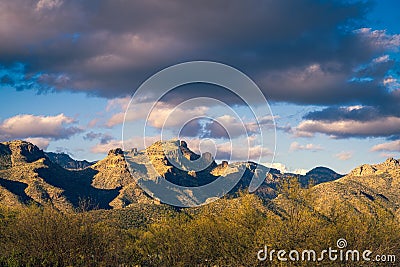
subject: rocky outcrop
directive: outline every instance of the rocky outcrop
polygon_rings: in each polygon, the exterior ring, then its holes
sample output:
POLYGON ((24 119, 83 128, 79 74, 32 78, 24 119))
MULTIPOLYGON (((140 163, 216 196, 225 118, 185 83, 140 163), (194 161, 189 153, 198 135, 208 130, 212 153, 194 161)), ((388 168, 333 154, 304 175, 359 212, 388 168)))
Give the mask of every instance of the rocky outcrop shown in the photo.
POLYGON ((368 164, 365 164, 356 168, 350 172, 350 175, 357 176, 359 176, 372 175, 376 173, 377 169, 372 166, 368 164))
POLYGON ((124 153, 122 149, 120 148, 115 148, 117 149, 112 149, 108 152, 108 156, 114 155, 115 156, 119 155, 123 155, 124 153))
POLYGON ((115 189, 120 188, 134 182, 135 181, 130 174, 128 167, 126 163, 123 151, 120 148, 109 150, 107 157, 100 161, 89 167, 97 172, 92 179, 92 184, 95 188, 104 189, 115 189))
POLYGON ((362 176, 378 174, 380 173, 398 169, 400 166, 399 160, 397 160, 393 158, 388 158, 385 162, 378 164, 371 165, 367 164, 362 165, 356 168, 350 172, 350 175, 355 176, 362 176))

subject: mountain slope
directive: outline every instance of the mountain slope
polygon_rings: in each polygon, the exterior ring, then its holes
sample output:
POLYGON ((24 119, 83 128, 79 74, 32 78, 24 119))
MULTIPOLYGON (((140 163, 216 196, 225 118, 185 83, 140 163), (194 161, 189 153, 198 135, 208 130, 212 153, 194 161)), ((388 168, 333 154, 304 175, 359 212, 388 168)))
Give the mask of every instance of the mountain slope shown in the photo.
MULTIPOLYGON (((351 212, 357 214, 363 214, 369 216, 375 216, 380 213, 385 213, 389 216, 395 216, 400 220, 400 161, 390 158, 383 163, 371 165, 366 164, 358 167, 353 170, 347 175, 337 180, 320 184, 310 188, 309 195, 312 200, 312 208, 326 216, 332 216, 331 212, 339 207, 346 212, 351 212)), ((284 210, 288 208, 290 204, 284 196, 280 195, 277 199, 274 200, 277 205, 284 210)))
POLYGON ((13 141, 0 144, 1 153, 0 156, 2 163, 0 169, 0 178, 4 181, 0 184, 3 189, 0 198, 17 199, 21 204, 29 199, 42 205, 49 204, 60 210, 68 211, 78 207, 81 200, 88 200, 95 203, 99 208, 109 208, 109 202, 117 196, 119 190, 107 190, 97 189, 91 186, 92 177, 97 174, 97 170, 87 169, 80 171, 69 171, 50 161, 46 156, 42 150, 30 143, 22 141, 13 141), (22 185, 26 185, 25 189, 22 185), (3 190, 6 189, 7 193, 3 190))
POLYGON ((69 155, 64 153, 44 152, 44 153, 50 161, 66 169, 73 170, 81 170, 86 168, 94 164, 96 162, 89 162, 85 160, 81 161, 76 160, 72 159, 69 155))

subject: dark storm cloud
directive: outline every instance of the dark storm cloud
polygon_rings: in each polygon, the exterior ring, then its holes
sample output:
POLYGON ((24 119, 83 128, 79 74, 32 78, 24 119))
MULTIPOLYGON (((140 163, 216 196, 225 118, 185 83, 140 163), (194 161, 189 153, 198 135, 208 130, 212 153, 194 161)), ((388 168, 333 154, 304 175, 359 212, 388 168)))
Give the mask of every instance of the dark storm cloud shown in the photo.
MULTIPOLYGON (((19 90, 28 89, 57 91, 61 90, 80 91, 109 98, 131 95, 140 84, 154 73, 170 65, 191 60, 212 60, 228 64, 241 70, 255 80, 268 100, 305 104, 332 106, 325 109, 308 113, 294 131, 301 136, 311 136, 316 133, 322 133, 337 137, 351 137, 385 136, 389 138, 400 134, 396 127, 400 125, 400 92, 388 90, 385 80, 390 73, 396 73, 398 63, 386 55, 400 47, 400 36, 365 27, 365 15, 372 6, 370 1, 323 1, 311 0, 293 1, 289 0, 273 1, 161 1, 128 1, 116 0, 82 1, 42 0, 38 1, 18 0, 11 1, 0 0, 0 70, 3 70, 0 87, 11 86, 19 90), (349 108, 360 104, 360 108, 349 108)), ((196 96, 209 96, 231 104, 243 104, 239 98, 215 86, 204 86, 195 84, 179 88, 162 99, 165 103, 176 104, 196 96)), ((183 130, 182 135, 224 138, 227 133, 216 123, 203 125, 194 121, 183 130)), ((88 140, 96 138, 106 142, 107 138, 93 134, 85 136, 88 140)))
MULTIPOLYGON (((240 132, 239 130, 237 134, 234 132, 229 134, 232 134, 230 135, 229 136, 227 129, 217 121, 211 121, 205 125, 205 133, 206 133, 204 137, 209 138, 221 138, 226 139, 235 138, 240 136, 240 132)), ((233 127, 230 125, 231 130, 236 130, 234 129, 238 126, 233 127)))
POLYGON ((378 119, 383 115, 375 108, 371 107, 330 107, 319 111, 313 111, 305 115, 303 119, 314 120, 330 121, 347 120, 368 121, 378 119))
MULTIPOLYGON (((368 33, 356 33, 351 30, 358 27, 370 5, 364 1, 349 3, 338 1, 314 1, 310 0, 296 1, 204 1, 196 3, 185 1, 121 1, 117 0, 89 1, 72 1, 51 0, 29 1, 24 0, 8 1, 0 1, 0 15, 7 23, 0 25, 0 64, 8 65, 16 61, 27 63, 27 73, 43 73, 41 81, 59 90, 79 90, 112 98, 129 94, 142 82, 152 74, 169 65, 189 60, 216 60, 235 66, 255 78, 262 87, 267 96, 277 100, 287 100, 288 92, 292 95, 289 100, 295 102, 326 102, 330 95, 319 94, 315 97, 304 88, 278 87, 271 83, 272 78, 278 85, 286 82, 285 74, 318 64, 327 77, 341 78, 327 84, 331 88, 339 87, 350 74, 352 67, 365 62, 388 49, 389 44, 383 41, 378 45, 368 33)), ((310 76, 310 83, 316 88, 325 91, 317 86, 322 78, 316 74, 310 76)))

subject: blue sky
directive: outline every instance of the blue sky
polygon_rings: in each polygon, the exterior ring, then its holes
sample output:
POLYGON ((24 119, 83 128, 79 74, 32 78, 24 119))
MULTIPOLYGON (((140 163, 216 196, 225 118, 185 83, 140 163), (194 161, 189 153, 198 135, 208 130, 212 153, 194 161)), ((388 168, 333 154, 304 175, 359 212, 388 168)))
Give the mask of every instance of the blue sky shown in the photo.
MULTIPOLYGON (((400 150, 400 84, 399 77, 400 18, 398 1, 279 1, 273 2, 243 1, 225 1, 190 5, 182 1, 129 1, 64 1, 60 0, 12 1, 0 0, 0 123, 0 141, 26 139, 49 151, 67 152, 77 159, 97 160, 104 157, 109 149, 121 145, 123 115, 131 96, 142 82, 165 67, 192 60, 210 60, 224 63, 242 71, 255 81, 268 100, 277 126, 275 164, 289 171, 310 169, 321 164, 344 174, 362 163, 377 163, 390 156, 398 158, 400 150)), ((149 121, 149 141, 156 140, 161 128, 161 120, 174 111, 173 122, 169 122, 169 136, 173 136, 177 126, 194 117, 212 114, 234 128, 236 122, 219 106, 173 109, 181 102, 195 97, 206 96, 220 100, 238 111, 238 116, 250 125, 252 121, 249 111, 235 98, 216 88, 194 85, 178 90, 161 100, 149 121)), ((216 142, 222 150, 219 160, 227 156, 227 139, 220 135, 218 125, 194 122, 186 128, 195 150, 199 147, 199 137, 207 130, 207 136, 216 142)), ((142 146, 138 137, 147 114, 138 104, 129 122, 138 132, 138 136, 130 135, 128 146, 142 146)), ((244 142, 243 136, 237 136, 234 143, 244 142)), ((153 101, 151 89, 145 101, 153 101)), ((241 150, 232 157, 239 161, 241 150)), ((269 162, 271 157, 267 156, 262 162, 269 162)), ((257 108, 266 108, 256 103, 257 108)))

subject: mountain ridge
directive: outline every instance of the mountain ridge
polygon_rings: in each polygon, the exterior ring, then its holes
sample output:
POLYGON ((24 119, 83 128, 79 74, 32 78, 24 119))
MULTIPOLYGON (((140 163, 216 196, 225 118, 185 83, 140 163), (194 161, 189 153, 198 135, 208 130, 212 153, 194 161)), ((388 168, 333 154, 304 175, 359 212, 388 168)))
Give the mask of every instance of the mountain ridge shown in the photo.
MULTIPOLYGON (((24 141, 16 141, 0 143, 0 202, 25 204, 28 200, 41 204, 49 203, 60 210, 72 210, 78 206, 81 199, 90 198, 97 207, 107 209, 123 208, 137 203, 160 204, 159 200, 151 198, 136 182, 146 175, 151 179, 164 179, 176 184, 188 186, 198 186, 212 182, 228 168, 244 171, 243 176, 235 187, 229 193, 233 195, 240 190, 248 187, 258 164, 251 162, 223 163, 217 164, 209 153, 198 155, 190 150, 184 141, 175 140, 162 142, 158 141, 144 150, 123 151, 119 148, 112 149, 105 158, 81 169, 72 169, 61 166, 48 157, 48 152, 44 152, 32 144, 24 141), (194 171, 190 169, 192 162, 202 165, 207 166, 204 170, 194 171), (166 154, 162 147, 171 146, 175 148, 166 154), (187 169, 181 170, 173 165, 177 162, 187 169), (150 162, 141 162, 146 154, 150 158, 150 162), (155 173, 149 176, 150 170, 149 165, 156 169, 155 173), (126 158, 135 160, 133 164, 127 165, 126 158)), ((282 173, 276 169, 270 168, 261 185, 255 192, 258 196, 269 199, 275 199, 279 194, 279 182, 292 176, 296 176, 304 188, 311 184, 316 187, 321 184, 327 184, 338 181, 350 175, 354 176, 358 173, 363 175, 367 173, 374 174, 385 168, 391 168, 395 170, 399 166, 398 161, 389 158, 386 163, 367 166, 363 165, 356 168, 346 176, 339 174, 328 168, 319 166, 309 171, 304 175, 282 173)), ((68 156, 68 160, 76 161, 68 156)))
POLYGON ((73 170, 81 170, 86 168, 96 163, 97 162, 90 162, 86 160, 76 160, 74 159, 69 155, 65 153, 48 152, 44 152, 44 153, 52 162, 57 164, 66 169, 73 170))

